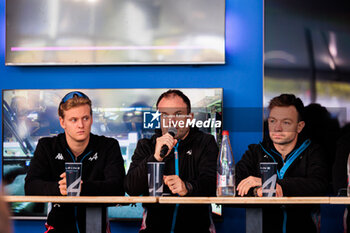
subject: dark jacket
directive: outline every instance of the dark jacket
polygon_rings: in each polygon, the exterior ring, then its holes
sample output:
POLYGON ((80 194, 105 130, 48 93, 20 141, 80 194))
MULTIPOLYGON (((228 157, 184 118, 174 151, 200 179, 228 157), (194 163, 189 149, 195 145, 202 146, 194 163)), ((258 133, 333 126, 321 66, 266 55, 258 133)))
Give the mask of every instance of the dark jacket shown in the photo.
MULTIPOLYGON (((180 177, 186 184, 189 190, 187 196, 215 196, 216 192, 216 164, 218 153, 218 148, 213 136, 204 133, 195 128, 189 131, 189 133, 185 140, 179 142, 178 152, 179 154, 179 173, 180 177)), ((154 157, 156 138, 161 136, 161 132, 156 130, 156 134, 150 139, 141 139, 138 144, 133 156, 131 164, 126 177, 125 187, 128 194, 133 196, 138 195, 143 195, 148 196, 147 166, 147 162, 157 162, 154 157)), ((209 232, 209 228, 211 223, 210 214, 210 205, 179 205, 175 228, 175 232, 179 232, 184 233, 188 232, 201 233, 209 232)), ((144 220, 140 232, 165 233, 170 232, 174 210, 174 205, 154 204, 144 204, 145 212, 144 220)), ((164 160, 165 164, 164 175, 175 175, 175 162, 173 150, 164 160)), ((164 189, 164 193, 171 193, 166 185, 164 189)))
POLYGON ((343 196, 345 195, 346 196, 347 181, 348 177, 347 176, 347 166, 348 158, 350 151, 350 133, 347 133, 344 135, 338 140, 337 145, 336 156, 335 161, 333 165, 333 185, 335 194, 339 194, 343 196))
MULTIPOLYGON (((66 141, 65 134, 61 134, 51 138, 44 138, 40 139, 37 146, 30 164, 29 170, 25 179, 25 191, 26 195, 53 195, 60 196, 58 181, 61 180, 60 176, 65 170, 65 162, 82 162, 82 182, 81 196, 101 196, 124 195, 123 181, 125 176, 124 163, 120 150, 118 141, 112 138, 90 134, 90 140, 86 149, 76 160, 69 148, 66 141)), ((57 232, 72 233, 77 233, 76 220, 81 233, 85 232, 85 208, 83 205, 61 204, 52 203, 52 209, 48 216, 47 223, 55 228, 57 232)))
MULTIPOLYGON (((333 165, 333 186, 335 194, 341 196, 347 196, 348 174, 347 168, 348 164, 348 159, 350 151, 350 143, 349 145, 350 137, 350 133, 348 132, 341 136, 337 142, 337 146, 336 155, 335 161, 333 165)), ((346 222, 347 228, 343 230, 345 231, 343 232, 350 232, 350 207, 348 204, 347 207, 348 214, 347 215, 346 222)))
MULTIPOLYGON (((277 168, 280 174, 277 182, 282 188, 284 196, 319 196, 326 195, 328 184, 328 168, 323 151, 320 146, 312 143, 308 140, 299 139, 293 151, 286 156, 285 162, 274 147, 271 140, 267 139, 263 143, 250 145, 248 150, 237 164, 236 169, 236 181, 238 185, 241 181, 249 176, 261 177, 259 164, 262 162, 278 162, 277 168), (303 146, 307 147, 299 154, 298 152, 294 161, 291 155, 297 150, 303 146)), ((263 208, 263 231, 267 233, 278 232, 283 232, 283 224, 286 223, 286 232, 290 233, 299 232, 297 233, 306 232, 311 233, 316 231, 316 226, 312 219, 316 217, 317 211, 317 206, 303 205, 274 205, 272 206, 263 208)), ((252 196, 252 188, 248 194, 252 196)))

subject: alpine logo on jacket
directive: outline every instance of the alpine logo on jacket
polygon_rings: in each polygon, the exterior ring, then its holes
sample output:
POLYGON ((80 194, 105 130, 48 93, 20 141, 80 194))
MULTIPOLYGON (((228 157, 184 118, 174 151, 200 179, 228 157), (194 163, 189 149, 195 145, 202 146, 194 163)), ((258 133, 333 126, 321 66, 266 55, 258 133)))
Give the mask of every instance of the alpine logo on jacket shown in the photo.
POLYGON ((186 154, 186 155, 190 155, 188 156, 192 155, 192 149, 191 149, 187 151, 186 154))
POLYGON ((91 161, 96 160, 98 159, 98 155, 97 154, 99 153, 95 153, 95 154, 87 160, 91 161))
POLYGON ((60 160, 64 160, 64 158, 62 154, 63 153, 58 153, 55 158, 55 159, 60 160))

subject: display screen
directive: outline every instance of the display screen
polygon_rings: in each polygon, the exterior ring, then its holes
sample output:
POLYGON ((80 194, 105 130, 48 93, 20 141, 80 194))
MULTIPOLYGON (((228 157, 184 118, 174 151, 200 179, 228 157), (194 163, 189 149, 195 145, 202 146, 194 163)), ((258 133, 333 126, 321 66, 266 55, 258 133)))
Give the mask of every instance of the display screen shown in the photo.
MULTIPOLYGON (((24 180, 39 138, 54 136, 65 131, 60 126, 57 111, 59 103, 65 94, 74 90, 62 89, 43 89, 41 90, 3 90, 2 97, 2 124, 3 129, 2 142, 2 178, 6 193, 10 195, 24 195, 24 180)), ((81 89, 81 91, 88 95, 92 102, 93 118, 92 133, 115 138, 119 141, 126 171, 129 167, 138 140, 142 138, 149 138, 153 135, 156 124, 152 124, 149 117, 156 110, 155 105, 159 96, 168 89, 81 89)), ((206 89, 180 89, 190 100, 195 119, 203 122, 222 121, 222 104, 223 90, 219 88, 208 88, 206 89)), ((46 216, 46 205, 37 203, 14 203, 12 206, 13 216, 46 216)), ((109 208, 109 218, 125 218, 130 219, 141 218, 143 210, 139 203, 136 207, 126 206, 109 208)), ((211 134, 218 138, 222 129, 222 125, 208 124, 208 127, 202 127, 201 130, 211 134)))
POLYGON ((138 0, 125 1, 120 0, 6 0, 6 65, 79 65, 132 64, 225 64, 225 0, 176 0, 150 0, 146 1, 138 0))

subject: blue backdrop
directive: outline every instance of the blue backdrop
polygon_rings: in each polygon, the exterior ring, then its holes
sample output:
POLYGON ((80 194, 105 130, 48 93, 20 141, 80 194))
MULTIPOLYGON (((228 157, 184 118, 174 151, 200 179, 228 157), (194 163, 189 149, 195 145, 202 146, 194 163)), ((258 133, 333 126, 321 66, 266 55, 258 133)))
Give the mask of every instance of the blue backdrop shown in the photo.
MULTIPOLYGON (((263 85, 263 1, 249 0, 226 0, 226 65, 180 66, 99 66, 49 67, 8 67, 4 66, 5 48, 5 0, 0 0, 0 89, 69 88, 181 88, 220 87, 224 88, 224 107, 229 108, 244 107, 242 108, 262 107, 263 85)), ((223 210, 225 217, 223 223, 217 223, 217 232, 244 232, 244 210, 228 208, 223 210)), ((261 138, 262 132, 230 132, 233 149, 236 161, 241 158, 248 144, 258 142, 261 138)), ((44 232, 43 221, 14 221, 15 232, 44 232)), ((112 227, 112 232, 136 232, 141 222, 113 222, 112 227)), ((230 114, 224 114, 224 128, 231 129, 234 115, 230 114)), ((262 124, 262 116, 257 120, 262 124)))

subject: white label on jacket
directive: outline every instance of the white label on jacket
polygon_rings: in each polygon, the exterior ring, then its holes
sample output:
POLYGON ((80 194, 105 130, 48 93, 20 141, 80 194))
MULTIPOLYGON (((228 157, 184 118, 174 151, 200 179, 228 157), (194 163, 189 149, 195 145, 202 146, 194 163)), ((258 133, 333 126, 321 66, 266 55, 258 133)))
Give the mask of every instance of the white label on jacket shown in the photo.
POLYGON ((55 158, 55 159, 60 160, 64 160, 64 158, 62 154, 60 153, 58 153, 56 157, 55 158))

